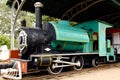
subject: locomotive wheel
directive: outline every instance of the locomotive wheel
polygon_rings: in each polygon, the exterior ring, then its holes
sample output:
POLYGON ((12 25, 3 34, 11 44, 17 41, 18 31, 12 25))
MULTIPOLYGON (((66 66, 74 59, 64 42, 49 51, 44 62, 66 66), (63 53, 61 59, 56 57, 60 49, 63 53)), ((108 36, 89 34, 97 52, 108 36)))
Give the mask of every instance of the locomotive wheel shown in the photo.
POLYGON ((82 56, 74 56, 72 59, 73 64, 74 63, 77 63, 78 65, 73 66, 73 69, 77 70, 81 70, 83 68, 84 64, 84 60, 82 56))
POLYGON ((94 58, 93 60, 92 58, 92 66, 97 67, 99 66, 99 62, 98 58, 94 58))
POLYGON ((63 67, 55 68, 54 67, 54 66, 63 65, 60 63, 53 63, 47 68, 49 69, 47 69, 50 74, 58 74, 62 71, 63 67))

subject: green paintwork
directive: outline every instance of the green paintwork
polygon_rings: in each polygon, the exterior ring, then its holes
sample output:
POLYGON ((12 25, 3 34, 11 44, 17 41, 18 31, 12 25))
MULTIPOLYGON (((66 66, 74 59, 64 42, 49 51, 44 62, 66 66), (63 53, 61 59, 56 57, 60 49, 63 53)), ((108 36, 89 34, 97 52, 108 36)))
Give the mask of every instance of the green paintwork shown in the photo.
POLYGON ((106 44, 106 28, 112 27, 108 25, 103 23, 102 23, 97 24, 100 26, 98 30, 99 30, 99 55, 102 56, 106 56, 106 51, 107 53, 106 49, 107 51, 106 44))
POLYGON ((71 52, 69 51, 75 52, 80 51, 78 52, 83 52, 84 47, 83 44, 83 43, 74 42, 70 42, 58 41, 53 41, 52 44, 52 48, 53 50, 62 51, 66 51, 71 52))
POLYGON ((91 36, 89 45, 90 49, 90 52, 94 52, 92 47, 93 45, 92 34, 95 32, 99 33, 98 34, 98 44, 99 48, 98 46, 99 50, 98 48, 99 56, 106 56, 107 52, 106 54, 107 50, 106 52, 106 28, 108 28, 113 27, 109 24, 98 20, 92 20, 94 21, 90 21, 79 24, 77 27, 81 27, 84 26, 84 29, 88 30, 90 35, 91 36))
POLYGON ((110 48, 111 46, 111 41, 107 39, 107 48, 110 48))
POLYGON ((74 26, 71 26, 69 23, 69 21, 60 21, 58 22, 52 22, 50 23, 54 26, 56 33, 56 40, 52 42, 52 48, 53 50, 64 51, 72 51, 76 52, 77 51, 82 52, 86 51, 84 49, 84 44, 88 42, 89 42, 89 38, 88 34, 85 30, 78 28, 74 26))
POLYGON ((84 30, 73 26, 69 25, 69 22, 67 21, 61 21, 57 22, 52 22, 50 23, 54 26, 56 33, 56 40, 63 41, 79 42, 89 42, 89 38, 87 32, 84 30))
POLYGON ((92 35, 94 32, 98 32, 98 26, 99 28, 98 23, 98 21, 97 20, 93 20, 93 21, 84 22, 77 25, 74 27, 82 28, 88 32, 90 37, 90 41, 86 44, 86 51, 84 52, 88 52, 93 53, 94 51, 93 50, 93 46, 92 48, 93 44, 92 35))
POLYGON ((108 57, 112 56, 114 61, 116 61, 116 56, 114 54, 114 49, 111 45, 111 41, 109 40, 107 40, 107 61, 109 61, 111 59, 108 57))
MULTIPOLYGON (((86 29, 88 31, 89 31, 90 36, 92 36, 93 33, 96 32, 98 33, 98 48, 99 48, 97 52, 99 53, 99 56, 106 56, 107 57, 107 61, 110 61, 110 56, 112 56, 114 61, 116 61, 116 56, 114 54, 114 50, 111 46, 111 44, 110 40, 107 40, 107 43, 106 40, 106 28, 109 28, 113 26, 105 22, 97 20, 92 20, 94 21, 90 21, 79 24, 80 25, 76 26, 81 28, 83 25, 85 30, 86 29), (91 28, 91 32, 90 30, 91 28)), ((94 52, 92 46, 93 46, 93 42, 92 37, 90 38, 90 42, 86 45, 88 45, 88 49, 87 50, 91 52, 94 52)))
POLYGON ((54 26, 56 33, 56 40, 52 42, 52 48, 53 50, 68 51, 72 51, 76 52, 79 51, 84 53, 85 52, 92 54, 93 53, 98 53, 100 57, 105 56, 107 57, 107 61, 109 61, 109 57, 112 56, 113 56, 114 61, 116 60, 116 56, 114 54, 114 50, 115 49, 111 48, 111 44, 110 40, 107 40, 106 42, 106 28, 109 28, 113 26, 109 24, 102 21, 97 20, 93 20, 93 21, 84 22, 74 26, 71 26, 69 23, 69 21, 62 21, 56 22, 52 22, 50 23, 54 26), (93 51, 93 40, 94 42, 93 34, 96 33, 97 33, 98 49, 94 49, 93 51))

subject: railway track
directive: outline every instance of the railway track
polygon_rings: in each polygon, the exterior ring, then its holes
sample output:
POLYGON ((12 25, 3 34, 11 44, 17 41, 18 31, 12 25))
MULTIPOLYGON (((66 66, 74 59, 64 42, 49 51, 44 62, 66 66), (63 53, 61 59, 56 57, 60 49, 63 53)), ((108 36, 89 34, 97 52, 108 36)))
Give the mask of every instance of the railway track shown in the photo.
POLYGON ((86 67, 79 71, 71 70, 66 70, 61 73, 57 75, 51 75, 46 72, 42 72, 28 75, 23 76, 23 80, 61 80, 66 78, 75 76, 76 75, 83 75, 87 73, 91 73, 95 71, 99 71, 104 70, 111 68, 120 68, 120 63, 110 63, 106 64, 102 64, 98 67, 90 67, 88 68, 86 67))

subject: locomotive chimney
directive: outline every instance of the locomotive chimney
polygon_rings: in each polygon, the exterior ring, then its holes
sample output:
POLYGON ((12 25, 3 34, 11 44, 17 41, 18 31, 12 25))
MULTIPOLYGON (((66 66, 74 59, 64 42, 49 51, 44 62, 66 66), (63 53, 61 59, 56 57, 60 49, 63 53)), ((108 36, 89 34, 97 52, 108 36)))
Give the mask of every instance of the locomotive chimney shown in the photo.
POLYGON ((44 5, 40 2, 37 2, 34 4, 35 8, 36 20, 36 28, 41 29, 42 29, 42 14, 41 9, 43 6, 44 5))

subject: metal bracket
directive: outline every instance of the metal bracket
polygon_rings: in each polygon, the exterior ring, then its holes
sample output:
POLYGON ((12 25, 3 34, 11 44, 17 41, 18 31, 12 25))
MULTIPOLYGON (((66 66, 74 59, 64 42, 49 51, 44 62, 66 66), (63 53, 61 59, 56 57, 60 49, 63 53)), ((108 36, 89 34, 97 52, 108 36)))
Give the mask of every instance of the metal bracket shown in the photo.
POLYGON ((112 14, 109 14, 105 15, 96 19, 106 21, 108 22, 111 22, 117 19, 118 18, 120 18, 120 12, 112 14))
POLYGON ((22 0, 19 2, 18 0, 14 0, 13 5, 12 3, 11 14, 11 49, 14 50, 14 33, 17 19, 20 11, 22 7, 26 0, 22 0), (15 10, 15 6, 17 5, 17 10, 15 10))
POLYGON ((11 79, 18 80, 22 79, 22 74, 20 61, 16 61, 12 68, 10 68, 6 69, 5 73, 3 75, 4 78, 11 79))
POLYGON ((103 0, 85 0, 77 4, 68 10, 63 14, 62 19, 64 18, 68 18, 66 19, 71 20, 76 16, 82 12, 86 10, 92 6, 102 1, 105 1, 103 0))

